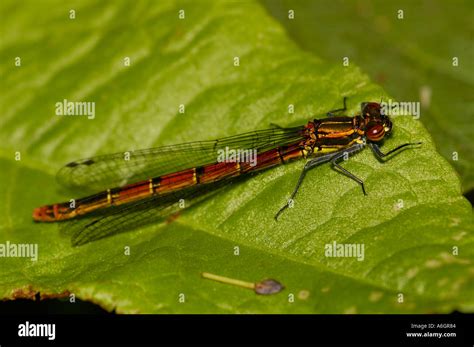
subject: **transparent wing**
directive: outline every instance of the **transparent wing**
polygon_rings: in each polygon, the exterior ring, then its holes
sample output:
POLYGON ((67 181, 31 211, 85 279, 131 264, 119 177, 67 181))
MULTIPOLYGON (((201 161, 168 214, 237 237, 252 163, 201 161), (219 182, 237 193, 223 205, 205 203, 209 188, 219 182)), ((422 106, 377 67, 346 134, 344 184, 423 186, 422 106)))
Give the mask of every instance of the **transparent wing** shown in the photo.
POLYGON ((101 190, 120 186, 158 176, 216 162, 220 150, 230 149, 234 150, 243 149, 256 149, 258 153, 279 146, 296 142, 302 139, 304 126, 290 128, 275 128, 251 132, 210 141, 200 141, 133 151, 93 157, 72 162, 63 167, 57 174, 57 179, 60 184, 72 188, 80 188, 101 190))
MULTIPOLYGON (((223 180, 211 185, 200 185, 186 189, 182 191, 168 194, 164 196, 155 196, 132 203, 101 210, 79 218, 61 222, 60 227, 61 231, 71 236, 71 242, 73 246, 77 246, 106 237, 120 233, 130 231, 138 227, 162 221, 168 216, 182 210, 211 197, 223 187, 229 184, 229 180, 223 180), (180 206, 180 199, 183 199, 184 206, 180 206)), ((233 180, 242 180, 246 179, 244 176, 233 180)))

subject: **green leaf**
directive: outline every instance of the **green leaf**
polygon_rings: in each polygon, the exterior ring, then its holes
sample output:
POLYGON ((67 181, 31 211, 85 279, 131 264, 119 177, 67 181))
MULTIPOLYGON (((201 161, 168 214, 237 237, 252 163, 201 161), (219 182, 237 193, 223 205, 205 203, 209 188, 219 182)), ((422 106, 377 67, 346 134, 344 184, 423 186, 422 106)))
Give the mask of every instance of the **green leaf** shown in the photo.
POLYGON ((0 51, 1 62, 1 211, 0 243, 38 243, 39 259, 0 257, 0 298, 32 297, 39 291, 43 297, 74 295, 120 313, 150 312, 163 313, 315 313, 428 312, 473 311, 474 267, 472 213, 469 203, 461 196, 459 180, 448 163, 438 155, 429 135, 419 122, 408 116, 394 118, 394 135, 383 144, 384 151, 407 141, 423 141, 421 148, 407 150, 386 163, 379 163, 367 149, 341 165, 365 180, 368 196, 364 196, 355 182, 323 165, 308 173, 293 208, 287 210, 277 223, 272 218, 288 197, 305 162, 300 161, 265 172, 242 183, 231 185, 215 198, 186 210, 173 222, 154 225, 73 248, 69 239, 60 235, 56 224, 33 224, 31 214, 34 206, 68 200, 74 196, 56 186, 54 174, 62 165, 76 158, 200 139, 211 139, 269 126, 272 122, 283 126, 305 123, 315 116, 324 117, 326 111, 340 107, 343 95, 349 96, 349 115, 358 111, 360 102, 389 97, 357 68, 324 61, 301 51, 257 2, 142 2, 133 7, 127 2, 79 1, 75 3, 1 2, 2 21, 0 51), (203 271, 253 283, 271 277, 286 286, 283 292, 262 297, 246 289, 200 278, 203 271), (63 100, 96 102, 96 118, 55 116, 55 103, 63 100), (325 257, 325 245, 335 242, 364 244, 364 259, 325 257), (295 104, 295 114, 288 114, 288 104, 295 104), (185 9, 185 19, 178 19, 178 10, 185 9), (179 104, 186 105, 185 115, 178 112, 179 104), (76 10, 76 19, 69 19, 69 10, 76 10), (131 57, 131 66, 124 66, 124 57, 131 57), (15 67, 15 57, 21 57, 21 67, 15 67), (240 57, 240 66, 233 66, 235 57, 240 57))
POLYGON ((340 62, 346 56, 399 101, 422 101, 421 120, 433 137, 438 151, 454 166, 461 176, 464 192, 474 189, 474 129, 472 122, 474 107, 472 92, 474 85, 474 51, 472 47, 472 19, 474 15, 473 1, 465 0, 444 1, 434 0, 429 2, 405 0, 395 1, 369 0, 347 2, 338 0, 329 2, 308 0, 298 1, 275 1, 263 0, 267 8, 284 26, 301 47, 325 59, 340 62), (294 19, 287 18, 289 9, 294 10, 294 19), (456 56, 458 65, 452 65, 456 56))

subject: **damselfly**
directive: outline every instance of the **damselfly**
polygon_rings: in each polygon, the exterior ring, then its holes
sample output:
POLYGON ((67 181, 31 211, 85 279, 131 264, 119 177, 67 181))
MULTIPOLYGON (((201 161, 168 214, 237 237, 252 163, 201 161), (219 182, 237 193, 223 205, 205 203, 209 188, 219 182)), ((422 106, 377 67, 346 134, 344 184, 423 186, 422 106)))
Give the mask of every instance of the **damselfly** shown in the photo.
MULTIPOLYGON (((230 183, 266 169, 301 158, 309 158, 288 201, 293 201, 308 170, 322 163, 330 162, 334 168, 359 183, 365 195, 364 181, 342 167, 338 162, 368 145, 380 160, 405 148, 419 143, 405 143, 383 154, 378 144, 392 132, 392 123, 387 115, 382 114, 380 103, 371 102, 361 103, 361 113, 352 117, 335 115, 346 110, 346 98, 344 98, 344 107, 327 113, 329 118, 310 120, 306 125, 287 128, 276 126, 266 130, 255 131, 211 141, 194 142, 93 157, 69 163, 58 172, 58 179, 63 185, 76 188, 102 190, 98 193, 79 199, 35 208, 32 219, 39 222, 69 221, 67 227, 72 233, 72 244, 78 245, 142 225, 175 212, 177 201, 202 201, 230 183), (253 160, 241 160, 250 157, 255 154, 253 160), (246 157, 240 153, 251 153, 246 157)), ((288 206, 288 202, 275 215, 276 220, 288 206)))

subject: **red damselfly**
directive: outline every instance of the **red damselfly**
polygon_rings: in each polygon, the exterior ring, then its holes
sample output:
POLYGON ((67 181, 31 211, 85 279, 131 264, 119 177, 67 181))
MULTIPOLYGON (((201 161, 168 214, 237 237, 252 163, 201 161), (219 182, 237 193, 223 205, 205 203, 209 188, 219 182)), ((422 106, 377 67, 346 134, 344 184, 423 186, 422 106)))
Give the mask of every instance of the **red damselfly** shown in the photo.
MULTIPOLYGON (((335 115, 346 110, 346 98, 344 98, 344 107, 330 112, 326 119, 315 119, 302 126, 284 128, 276 126, 265 130, 255 131, 211 141, 201 141, 93 157, 69 163, 58 172, 58 181, 65 186, 83 189, 94 189, 101 192, 75 200, 36 208, 33 213, 33 219, 38 222, 49 222, 68 221, 67 227, 72 233, 72 244, 78 245, 142 225, 175 212, 177 200, 185 199, 195 202, 205 199, 231 182, 272 167, 301 158, 308 158, 289 201, 293 200, 308 170, 322 163, 330 162, 334 168, 358 182, 366 195, 363 181, 342 167, 338 162, 369 145, 377 158, 382 159, 416 143, 405 143, 383 154, 378 144, 392 132, 392 123, 388 116, 383 114, 379 103, 371 102, 361 103, 361 113, 352 117, 335 115)), ((276 213, 275 220, 288 206, 288 202, 276 213)))

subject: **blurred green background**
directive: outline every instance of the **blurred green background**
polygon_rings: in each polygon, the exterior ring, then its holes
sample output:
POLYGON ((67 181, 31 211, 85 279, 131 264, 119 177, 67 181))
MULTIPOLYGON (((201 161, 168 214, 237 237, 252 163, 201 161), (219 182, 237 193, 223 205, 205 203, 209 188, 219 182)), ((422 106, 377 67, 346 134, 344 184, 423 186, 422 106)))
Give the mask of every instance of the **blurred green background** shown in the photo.
POLYGON ((422 93, 425 101, 420 118, 435 140, 438 151, 454 166, 461 177, 464 193, 472 202, 474 183, 474 128, 473 124, 474 106, 474 47, 472 42, 474 29, 474 1, 418 0, 386 1, 378 0, 337 1, 313 0, 263 0, 262 2, 269 12, 282 23, 291 37, 303 48, 329 61, 342 61, 343 57, 349 57, 350 63, 358 66, 398 101, 420 101, 422 93), (458 57, 458 66, 453 66, 453 57, 458 57), (289 18, 289 10, 294 10, 294 19, 289 18), (457 160, 453 160, 454 151, 458 154, 457 160), (401 20, 399 10, 403 11, 401 20))

